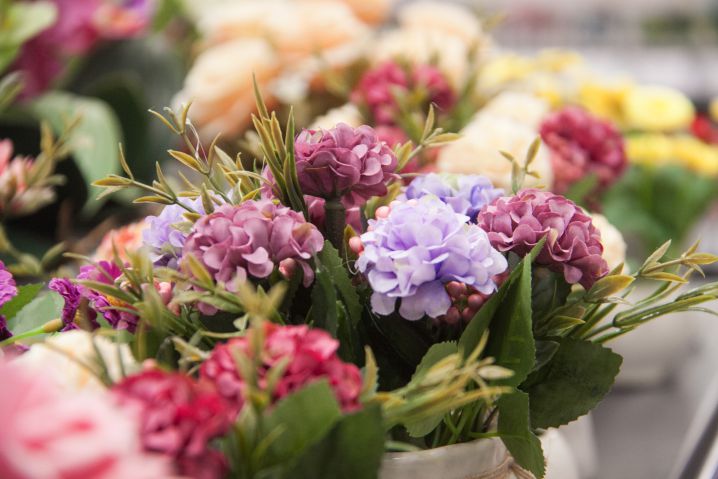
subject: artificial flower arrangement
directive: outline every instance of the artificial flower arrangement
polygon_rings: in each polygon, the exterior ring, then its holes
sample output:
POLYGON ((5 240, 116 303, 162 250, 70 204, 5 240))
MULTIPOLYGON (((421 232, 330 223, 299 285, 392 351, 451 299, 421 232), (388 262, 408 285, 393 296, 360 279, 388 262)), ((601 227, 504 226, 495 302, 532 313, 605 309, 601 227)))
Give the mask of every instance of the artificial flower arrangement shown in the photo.
POLYGON ((718 258, 697 252, 696 245, 677 257, 666 257, 668 243, 651 255, 633 274, 623 274, 621 264, 610 270, 603 256, 602 234, 582 208, 560 194, 521 185, 531 175, 538 142, 526 152, 526 161, 515 161, 511 190, 496 188, 483 176, 403 173, 413 156, 454 139, 434 126, 431 108, 418 145, 408 141, 391 149, 370 126, 296 130, 292 114, 284 122, 268 111, 256 86, 258 113, 253 119, 262 155, 255 158, 231 157, 214 144, 202 146, 188 117, 188 108, 158 116, 186 144, 185 151, 169 150, 182 167, 179 186, 159 167, 151 185, 138 180, 123 159, 124 176, 110 175, 96 182, 107 194, 135 187, 144 192, 134 202, 162 204, 161 213, 146 220, 144 248, 127 250, 116 243, 110 261, 89 261, 75 278, 54 278, 49 284, 52 298, 61 298, 59 310, 43 317, 35 306, 48 298, 39 285, 18 286, 5 268, 0 274, 4 387, 1 398, 0 475, 12 477, 297 477, 378 477, 385 451, 417 451, 468 442, 504 444, 509 454, 498 471, 520 471, 520 477, 543 477, 546 465, 537 434, 568 423, 591 410, 610 389, 622 361, 605 343, 659 316, 680 311, 704 311, 700 304, 716 299, 718 283, 681 291, 691 275, 718 258), (649 295, 631 295, 634 283, 648 281, 657 286, 649 295))

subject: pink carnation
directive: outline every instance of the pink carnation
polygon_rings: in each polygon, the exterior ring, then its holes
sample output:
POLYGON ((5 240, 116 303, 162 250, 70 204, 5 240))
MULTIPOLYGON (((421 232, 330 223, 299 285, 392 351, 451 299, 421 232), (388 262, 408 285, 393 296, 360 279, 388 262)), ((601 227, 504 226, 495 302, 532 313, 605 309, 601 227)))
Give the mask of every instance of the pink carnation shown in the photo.
MULTIPOLYGON (((332 388, 343 411, 348 412, 360 409, 359 396, 362 385, 362 379, 358 368, 352 364, 344 363, 336 354, 339 343, 323 330, 310 328, 306 325, 296 326, 280 326, 270 323, 265 323, 263 349, 259 353, 262 365, 257 372, 260 386, 264 386, 269 369, 281 361, 288 360, 287 367, 271 393, 271 398, 273 403, 311 383, 325 378, 332 388)), ((232 339, 225 344, 217 345, 209 357, 202 365, 200 371, 201 377, 214 383, 220 394, 232 403, 238 412, 246 402, 247 384, 236 367, 235 354, 241 354, 249 358, 253 358, 252 343, 256 331, 250 330, 245 337, 232 339)))
POLYGON ((323 248, 323 237, 314 225, 307 223, 302 215, 283 206, 277 205, 270 200, 250 200, 237 206, 225 205, 219 208, 213 213, 200 218, 195 224, 184 245, 183 255, 192 254, 207 268, 217 282, 223 282, 230 291, 236 291, 239 284, 249 278, 267 278, 282 262, 290 260, 301 266, 304 274, 304 283, 307 287, 313 280, 314 274, 309 262, 313 255, 323 248))
POLYGON ((551 157, 554 174, 554 190, 559 193, 564 193, 569 190, 570 186, 591 174, 595 175, 600 189, 606 188, 622 175, 627 165, 627 161, 622 134, 610 123, 595 117, 579 107, 567 107, 548 116, 543 122, 540 128, 541 137, 551 150, 551 157))
POLYGON ((55 382, 40 371, 28 370, 14 364, 0 362, 0 376, 3 380, 0 400, 0 476, 4 479, 159 479, 173 476, 169 465, 161 456, 143 452, 136 417, 117 408, 111 396, 94 392, 82 392, 70 396, 56 387, 55 382))
POLYGON ((516 196, 499 198, 480 212, 477 218, 477 224, 487 232, 492 245, 501 252, 511 251, 523 258, 542 238, 546 237, 546 243, 535 262, 563 275, 569 284, 579 283, 588 289, 600 278, 607 274, 608 268, 606 261, 602 258, 603 247, 599 230, 593 225, 590 217, 576 204, 562 196, 534 189, 526 189, 519 192, 516 196))
POLYGON ((212 479, 224 477, 227 470, 226 460, 220 453, 210 447, 210 441, 227 433, 231 423, 227 405, 210 384, 199 384, 189 377, 180 373, 170 373, 155 369, 151 369, 127 378, 113 387, 113 391, 123 406, 138 411, 141 419, 141 438, 145 450, 165 454, 174 460, 182 474, 198 479, 212 479))
POLYGON ((362 77, 351 94, 351 99, 353 103, 366 106, 371 114, 375 125, 396 125, 400 112, 400 108, 397 102, 397 95, 406 96, 413 93, 417 93, 426 100, 426 104, 434 104, 440 111, 445 111, 451 108, 456 101, 456 96, 448 81, 441 71, 431 65, 422 64, 411 67, 407 70, 394 61, 388 61, 366 72, 362 77))
POLYGON ((298 174, 300 185, 304 194, 330 199, 343 198, 345 202, 351 205, 360 205, 373 196, 384 196, 387 192, 387 182, 395 177, 397 159, 391 148, 379 139, 375 131, 370 126, 361 126, 356 129, 342 123, 329 130, 303 130, 295 139, 295 148, 298 174))

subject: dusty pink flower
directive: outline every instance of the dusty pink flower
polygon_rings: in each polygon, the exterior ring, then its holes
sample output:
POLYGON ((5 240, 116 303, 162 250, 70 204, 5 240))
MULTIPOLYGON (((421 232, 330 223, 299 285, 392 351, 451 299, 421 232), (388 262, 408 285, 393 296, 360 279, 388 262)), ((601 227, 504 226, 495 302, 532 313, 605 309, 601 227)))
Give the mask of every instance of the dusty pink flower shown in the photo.
POLYGON ((306 325, 296 326, 280 326, 270 323, 264 323, 264 343, 260 352, 252 351, 252 343, 255 331, 251 329, 245 337, 232 339, 225 344, 217 345, 209 357, 202 365, 200 371, 201 377, 214 383, 219 393, 232 403, 238 412, 246 401, 246 382, 236 367, 235 354, 245 355, 249 360, 256 354, 260 355, 262 365, 257 372, 260 386, 264 385, 269 369, 282 361, 289 361, 271 394, 272 403, 288 395, 317 380, 326 379, 332 388, 343 411, 348 412, 360 409, 359 396, 362 385, 362 379, 358 367, 344 362, 335 354, 340 344, 323 330, 310 328, 306 325))
POLYGON ((13 157, 13 145, 10 139, 0 141, 0 213, 6 216, 18 216, 30 214, 53 201, 55 197, 52 188, 45 186, 39 186, 31 184, 31 175, 34 162, 33 158, 18 156, 13 157))
POLYGON ((295 139, 295 148, 298 174, 300 185, 304 194, 330 199, 343 198, 346 203, 352 205, 360 205, 373 196, 381 196, 387 193, 386 183, 393 178, 397 163, 397 159, 392 150, 383 142, 379 140, 374 130, 368 126, 361 126, 356 129, 342 123, 329 130, 303 130, 295 139))
POLYGON ((136 479, 154 479, 172 477, 172 470, 162 456, 147 453, 142 450, 137 419, 133 414, 118 409, 110 395, 96 392, 85 392, 69 395, 59 389, 53 380, 40 371, 0 361, 0 376, 2 380, 2 391, 0 397, 0 476, 4 479, 136 479))
POLYGON ((112 387, 113 393, 118 397, 121 404, 131 410, 137 411, 140 417, 142 443, 146 451, 162 453, 174 460, 182 474, 197 479, 212 479, 224 477, 227 470, 226 461, 220 452, 210 447, 210 441, 227 433, 231 424, 228 405, 211 384, 196 382, 186 374, 165 372, 158 369, 149 369, 129 377, 112 387))
POLYGON ((600 233, 586 213, 574 203, 562 196, 548 192, 531 189, 526 189, 519 192, 516 196, 499 198, 480 212, 477 218, 477 224, 486 231, 493 246, 501 252, 511 251, 523 258, 542 238, 546 237, 546 244, 536 259, 537 264, 546 266, 553 271, 563 274, 566 281, 571 284, 579 283, 588 290, 595 281, 608 273, 608 266, 602 256, 603 250, 600 233))
POLYGON ((445 111, 451 108, 456 101, 456 95, 442 72, 434 66, 426 64, 421 64, 405 69, 396 62, 388 61, 366 72, 351 93, 351 101, 358 105, 366 105, 376 125, 396 125, 400 111, 396 96, 406 96, 412 94, 417 94, 426 101, 426 105, 433 104, 441 111, 445 111))
POLYGON ((236 291, 239 284, 251 277, 260 279, 268 277, 283 260, 294 259, 304 272, 304 283, 307 287, 313 280, 314 274, 308 260, 323 247, 323 237, 314 225, 306 222, 301 214, 281 205, 277 205, 270 200, 249 200, 237 206, 231 205, 223 205, 213 213, 200 218, 195 224, 185 243, 183 254, 193 254, 208 270, 217 282, 222 282, 231 291, 236 291))
POLYGON ((540 128, 541 137, 551 151, 551 158, 554 175, 554 190, 559 193, 565 193, 575 183, 592 174, 596 176, 599 189, 606 188, 622 175, 627 165, 627 161, 622 134, 612 124, 593 116, 581 108, 571 106, 551 114, 545 118, 540 128))

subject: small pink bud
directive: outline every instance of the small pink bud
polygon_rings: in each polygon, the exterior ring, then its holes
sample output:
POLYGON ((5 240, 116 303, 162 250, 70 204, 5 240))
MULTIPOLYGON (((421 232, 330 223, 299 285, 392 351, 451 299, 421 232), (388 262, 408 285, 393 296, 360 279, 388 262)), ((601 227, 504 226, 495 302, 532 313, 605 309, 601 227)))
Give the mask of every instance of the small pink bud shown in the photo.
POLYGON ((279 271, 285 279, 290 279, 293 275, 296 269, 297 264, 295 260, 291 258, 288 258, 280 262, 279 267, 279 271))
POLYGON ((464 321, 469 321, 472 319, 476 312, 475 310, 469 307, 467 307, 462 311, 461 316, 464 321))
POLYGON ((459 311, 456 307, 452 306, 447 312, 444 317, 444 321, 448 324, 450 325, 454 325, 458 323, 461 318, 459 311))
POLYGON ((388 206, 382 206, 378 208, 377 208, 375 212, 375 217, 378 219, 384 219, 388 217, 391 211, 390 207, 388 206))
POLYGON ((478 310, 483 304, 485 300, 484 299, 480 294, 476 293, 471 295, 468 298, 468 306, 474 310, 478 310))
POLYGON ((349 239, 348 243, 350 248, 354 253, 358 255, 362 253, 364 248, 361 240, 359 236, 354 236, 349 239))
POLYGON ((446 284, 446 289, 448 293, 453 299, 457 299, 466 293, 467 289, 466 284, 455 281, 452 281, 446 284))

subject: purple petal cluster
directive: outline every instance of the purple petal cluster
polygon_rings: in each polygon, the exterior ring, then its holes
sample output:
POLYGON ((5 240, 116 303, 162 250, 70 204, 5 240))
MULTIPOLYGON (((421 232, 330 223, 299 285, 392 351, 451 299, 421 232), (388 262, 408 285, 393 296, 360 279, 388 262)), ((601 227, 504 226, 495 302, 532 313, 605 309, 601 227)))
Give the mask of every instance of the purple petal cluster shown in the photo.
POLYGON ((184 246, 184 254, 191 253, 210 271, 216 281, 223 283, 231 291, 235 291, 240 283, 246 281, 248 277, 267 278, 281 262, 290 261, 302 267, 304 274, 304 284, 308 286, 313 281, 314 275, 308 261, 314 254, 322 249, 324 240, 322 235, 314 225, 307 223, 302 215, 286 207, 276 204, 270 200, 249 200, 237 206, 231 205, 223 205, 213 213, 200 218, 195 224, 184 246))
MULTIPOLYGON (((135 331, 139 319, 137 315, 129 312, 116 309, 118 307, 127 308, 131 308, 131 306, 118 299, 88 288, 80 287, 80 293, 88 298, 90 308, 103 316, 113 328, 121 330, 125 329, 131 332, 135 331)), ((114 263, 106 261, 101 261, 96 265, 88 265, 81 268, 77 278, 79 280, 89 280, 112 285, 122 275, 122 271, 119 266, 114 263)), ((63 316, 65 311, 63 308, 63 316)))
POLYGON ((485 294, 493 293, 497 289, 493 278, 507 269, 507 262, 503 255, 493 248, 486 233, 475 225, 467 223, 469 217, 454 212, 451 207, 434 196, 426 196, 418 200, 398 201, 393 203, 387 217, 369 222, 370 230, 361 236, 364 249, 356 264, 358 268, 366 277, 373 291, 371 300, 372 308, 377 314, 388 315, 394 311, 396 300, 401 299, 399 314, 407 320, 417 320, 426 315, 435 318, 445 314, 451 306, 451 299, 444 284, 454 281, 466 284, 485 294))
MULTIPOLYGON (((182 214, 188 211, 179 205, 167 205, 158 216, 147 216, 146 221, 147 227, 143 232, 143 242, 149 251, 150 259, 158 266, 166 266, 177 269, 188 233, 183 232, 179 227, 182 223, 188 223, 182 214)), ((201 214, 204 214, 201 198, 192 200, 186 199, 180 201, 186 206, 201 214)))
POLYGON ((542 238, 546 237, 546 244, 536 259, 537 264, 546 266, 553 271, 563 274, 567 282, 571 284, 579 283, 588 290, 597 280, 608 273, 608 266, 602 256, 603 247, 599 230, 594 226, 589 216, 576 204, 562 196, 534 189, 526 189, 511 197, 502 197, 481 211, 477 218, 477 224, 487 232, 493 246, 503 252, 511 251, 520 256, 526 255, 542 238))
POLYGON ((370 126, 361 126, 356 129, 341 123, 329 130, 303 130, 295 139, 296 166, 300 185, 304 194, 330 199, 342 198, 352 205, 360 205, 373 196, 384 196, 387 192, 386 183, 394 177, 398 159, 393 152, 384 142, 380 141, 375 131, 370 126))
MULTIPOLYGON (((69 330, 78 328, 75 321, 80 305, 83 296, 80 287, 68 278, 53 278, 49 283, 48 287, 59 294, 64 300, 64 304, 61 315, 64 326, 63 330, 69 330)), ((88 309, 88 314, 92 314, 91 320, 94 321, 97 313, 88 309)))
POLYGON ((15 281, 12 275, 6 268, 3 262, 0 260, 0 307, 6 303, 16 296, 18 292, 15 281))
POLYGON ((494 188, 490 180, 486 177, 478 175, 463 175, 454 177, 432 173, 416 178, 408 185, 399 199, 417 199, 429 195, 435 196, 448 205, 457 213, 468 216, 473 220, 481 209, 503 195, 504 191, 499 188, 494 188))

